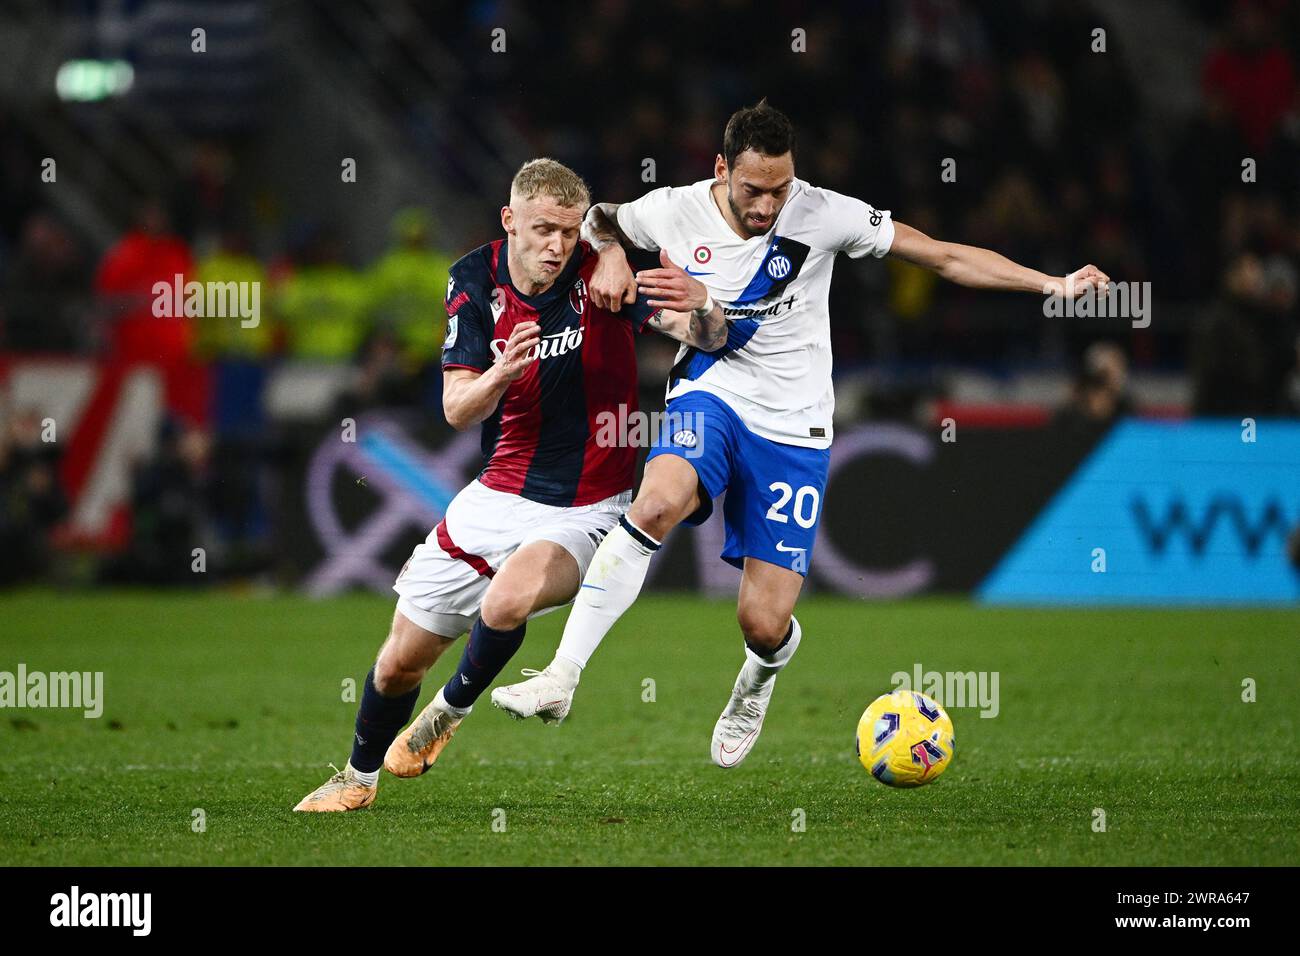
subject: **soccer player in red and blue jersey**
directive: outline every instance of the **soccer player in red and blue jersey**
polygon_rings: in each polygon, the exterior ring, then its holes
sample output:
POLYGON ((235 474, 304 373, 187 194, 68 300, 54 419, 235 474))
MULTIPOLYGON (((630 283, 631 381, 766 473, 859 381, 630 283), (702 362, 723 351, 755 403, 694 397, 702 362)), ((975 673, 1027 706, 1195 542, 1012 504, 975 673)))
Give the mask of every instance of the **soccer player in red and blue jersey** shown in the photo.
POLYGON ((295 810, 321 812, 361 809, 374 802, 381 765, 399 777, 418 776, 429 769, 474 704, 521 645, 529 617, 572 601, 599 543, 620 521, 631 501, 636 450, 628 441, 612 440, 601 422, 626 421, 636 405, 635 333, 648 327, 707 352, 723 347, 728 331, 721 309, 711 304, 689 313, 666 311, 641 297, 617 313, 593 306, 587 290, 599 258, 578 235, 591 198, 578 174, 551 159, 525 163, 512 182, 510 202, 501 212, 506 238, 478 248, 452 266, 447 292, 448 325, 443 350, 445 416, 458 431, 481 423, 484 469, 451 502, 443 519, 409 558, 393 587, 399 596, 391 630, 367 679, 358 712, 352 755, 345 768, 298 803, 295 810), (420 694, 420 681, 442 652, 468 630, 471 634, 455 674, 404 732, 420 694))

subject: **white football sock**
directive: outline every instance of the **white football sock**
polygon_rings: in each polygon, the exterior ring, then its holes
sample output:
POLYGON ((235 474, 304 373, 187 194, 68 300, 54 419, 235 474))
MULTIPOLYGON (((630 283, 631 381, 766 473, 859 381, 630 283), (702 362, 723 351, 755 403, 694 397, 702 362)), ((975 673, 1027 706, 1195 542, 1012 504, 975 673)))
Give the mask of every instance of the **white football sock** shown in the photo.
POLYGON ((797 619, 792 616, 790 638, 781 648, 770 655, 762 656, 756 653, 746 644, 746 656, 751 674, 751 682, 756 686, 768 683, 790 660, 796 651, 801 638, 801 629, 797 619))
POLYGON ((443 688, 440 688, 436 694, 433 703, 439 708, 450 714, 454 718, 462 719, 468 715, 471 711, 473 707, 462 708, 456 707, 450 704, 446 699, 443 692, 443 688))
POLYGON ((597 549, 574 603, 574 607, 568 619, 556 656, 584 668, 607 633, 618 619, 635 601, 643 585, 651 558, 661 545, 624 517, 597 549))
POLYGON ((355 780, 365 786, 370 787, 376 786, 380 771, 378 770, 371 772, 361 772, 352 767, 351 768, 350 761, 347 765, 351 770, 355 780))

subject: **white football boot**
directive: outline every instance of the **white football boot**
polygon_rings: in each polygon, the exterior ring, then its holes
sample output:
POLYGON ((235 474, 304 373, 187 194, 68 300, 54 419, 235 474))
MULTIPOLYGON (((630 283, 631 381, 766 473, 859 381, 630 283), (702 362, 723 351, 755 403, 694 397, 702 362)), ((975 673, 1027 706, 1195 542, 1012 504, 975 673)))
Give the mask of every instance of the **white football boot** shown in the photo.
POLYGON ((739 673, 729 702, 715 725, 711 745, 711 759, 717 766, 728 769, 739 765, 746 757, 758 739, 773 692, 776 676, 793 655, 801 639, 801 631, 796 621, 790 640, 777 654, 778 662, 765 661, 746 646, 746 660, 739 673))
POLYGON ((543 670, 523 669, 522 674, 529 679, 519 683, 495 688, 490 695, 492 704, 519 721, 537 715, 545 723, 561 723, 569 713, 575 689, 579 680, 580 670, 575 663, 556 658, 543 670))

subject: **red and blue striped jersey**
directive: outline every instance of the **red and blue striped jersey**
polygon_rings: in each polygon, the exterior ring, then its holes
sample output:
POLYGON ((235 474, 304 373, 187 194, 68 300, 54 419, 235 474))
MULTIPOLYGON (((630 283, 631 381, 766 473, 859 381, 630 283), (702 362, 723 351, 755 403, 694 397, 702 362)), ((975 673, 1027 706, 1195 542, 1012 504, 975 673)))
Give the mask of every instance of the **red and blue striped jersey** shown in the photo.
POLYGON ((448 320, 442 355, 442 369, 466 368, 485 372, 502 353, 513 328, 523 321, 537 321, 541 335, 538 358, 506 391, 493 414, 483 422, 481 443, 485 465, 478 478, 485 486, 549 505, 578 506, 593 503, 632 488, 637 450, 624 441, 608 442, 612 429, 604 428, 604 441, 597 441, 604 421, 622 422, 638 406, 634 337, 656 313, 642 297, 616 314, 593 307, 586 291, 598 259, 587 243, 580 241, 553 285, 540 295, 525 296, 510 283, 505 239, 479 247, 452 265, 446 303, 448 320))

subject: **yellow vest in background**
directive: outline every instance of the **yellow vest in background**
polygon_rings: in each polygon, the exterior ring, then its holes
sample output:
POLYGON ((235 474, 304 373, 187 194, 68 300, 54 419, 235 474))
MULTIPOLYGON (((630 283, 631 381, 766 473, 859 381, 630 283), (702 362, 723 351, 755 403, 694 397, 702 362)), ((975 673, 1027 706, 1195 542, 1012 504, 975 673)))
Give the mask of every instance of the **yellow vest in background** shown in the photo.
POLYGON ((303 267, 281 285, 275 298, 277 310, 289 333, 289 353, 296 358, 337 361, 351 361, 372 328, 369 317, 367 285, 361 274, 341 264, 327 264, 303 267))
POLYGON ((391 329, 400 344, 405 358, 414 367, 422 366, 438 358, 445 332, 446 318, 444 302, 449 270, 453 260, 447 256, 427 249, 397 248, 390 251, 372 265, 366 276, 372 320, 378 327, 391 329))

